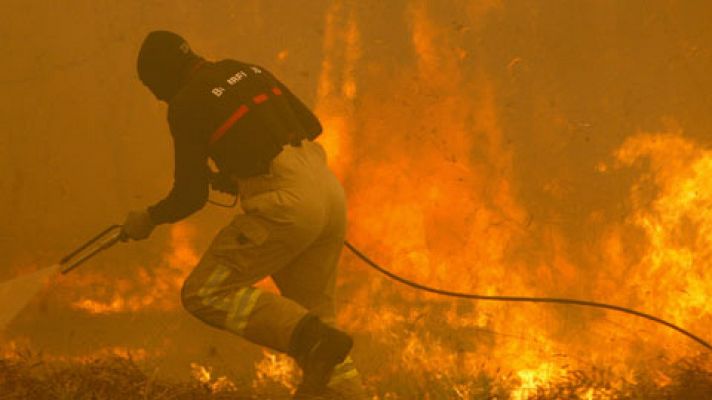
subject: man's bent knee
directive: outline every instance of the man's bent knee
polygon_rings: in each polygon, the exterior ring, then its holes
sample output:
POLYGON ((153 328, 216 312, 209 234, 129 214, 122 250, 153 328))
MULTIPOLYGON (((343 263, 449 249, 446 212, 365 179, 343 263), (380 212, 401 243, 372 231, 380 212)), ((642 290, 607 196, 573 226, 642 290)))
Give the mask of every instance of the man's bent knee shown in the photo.
POLYGON ((181 291, 181 302, 184 309, 190 313, 195 315, 198 312, 199 304, 200 303, 195 292, 190 289, 189 282, 186 280, 183 285, 181 291))
MULTIPOLYGON (((200 273, 205 270, 200 264, 190 275, 185 281, 181 290, 181 301, 184 308, 190 313, 203 320, 205 314, 220 313, 224 313, 228 301, 228 297, 232 294, 229 287, 226 283, 231 273, 230 269, 224 266, 219 265, 209 270, 209 273, 200 273)), ((205 321, 210 323, 214 325, 214 321, 205 321)))

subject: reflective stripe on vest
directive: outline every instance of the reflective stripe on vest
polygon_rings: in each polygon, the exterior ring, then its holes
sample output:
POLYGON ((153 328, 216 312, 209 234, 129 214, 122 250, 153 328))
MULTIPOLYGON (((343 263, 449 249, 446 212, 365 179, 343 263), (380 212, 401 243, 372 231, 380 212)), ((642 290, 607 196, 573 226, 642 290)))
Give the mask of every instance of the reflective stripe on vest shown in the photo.
MULTIPOLYGON (((212 145, 225 135, 230 128, 240 119, 248 113, 249 109, 247 105, 243 104, 238 107, 234 113, 229 116, 227 120, 216 129, 211 136, 209 141, 209 145, 212 145)), ((261 104, 269 99, 269 95, 266 93, 255 95, 252 99, 254 104, 261 104)), ((282 91, 276 87, 271 90, 273 95, 278 96, 282 95, 282 91)))

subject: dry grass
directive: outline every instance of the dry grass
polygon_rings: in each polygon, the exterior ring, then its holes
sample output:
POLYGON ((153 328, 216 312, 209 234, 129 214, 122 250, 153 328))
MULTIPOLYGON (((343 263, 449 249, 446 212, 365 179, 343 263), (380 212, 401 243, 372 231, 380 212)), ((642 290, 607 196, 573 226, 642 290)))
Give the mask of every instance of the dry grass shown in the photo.
MULTIPOLYGON (((154 378, 148 375, 131 358, 117 357, 104 357, 81 362, 45 362, 42 355, 25 351, 0 360, 0 399, 65 400, 84 400, 113 399, 118 400, 151 399, 175 400, 260 399, 280 399, 289 398, 283 387, 265 388, 259 394, 250 389, 223 387, 218 390, 213 386, 194 380, 180 382, 154 378)), ((606 370, 596 368, 586 371, 572 371, 564 378, 545 387, 533 389, 526 395, 528 400, 575 400, 606 399, 629 400, 712 400, 712 374, 700 367, 707 361, 700 359, 689 359, 671 364, 663 371, 668 382, 660 384, 660 370, 654 375, 642 372, 636 376, 635 383, 619 383, 606 370)), ((482 373, 477 376, 432 376, 424 380, 409 380, 392 369, 389 377, 381 376, 375 379, 367 379, 372 392, 377 393, 379 399, 444 399, 503 400, 511 398, 511 389, 517 385, 516 379, 506 374, 492 376, 482 373)), ((363 371, 367 377, 377 371, 363 371)))
POLYGON ((539 388, 531 395, 529 400, 574 400, 591 398, 595 400, 602 399, 631 400, 708 400, 712 399, 712 374, 701 367, 702 359, 687 359, 668 365, 663 372, 666 376, 664 384, 660 379, 660 371, 656 372, 657 377, 648 372, 639 372, 635 378, 635 383, 614 381, 606 370, 598 369, 593 369, 589 371, 572 371, 562 381, 558 382, 547 388, 539 388))
POLYGON ((143 372, 132 359, 121 357, 105 357, 82 362, 56 362, 48 363, 42 360, 42 355, 23 352, 6 359, 0 359, 0 399, 5 400, 13 399, 50 400, 131 400, 142 399, 185 400, 252 399, 253 397, 241 394, 232 390, 213 391, 210 387, 197 381, 175 382, 154 379, 143 372))

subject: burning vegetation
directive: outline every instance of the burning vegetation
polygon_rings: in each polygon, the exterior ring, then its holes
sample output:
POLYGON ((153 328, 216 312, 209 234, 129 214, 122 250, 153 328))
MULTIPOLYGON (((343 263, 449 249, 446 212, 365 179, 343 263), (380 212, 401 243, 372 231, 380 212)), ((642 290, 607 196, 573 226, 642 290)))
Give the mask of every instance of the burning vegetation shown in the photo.
MULTIPOLYGON (((148 399, 187 400, 208 399, 289 399, 297 383, 291 361, 279 355, 266 353, 264 359, 256 364, 257 373, 253 383, 234 381, 224 376, 215 376, 210 368, 194 363, 190 364, 192 379, 178 380, 155 376, 130 355, 106 354, 79 360, 47 360, 43 355, 25 351, 5 355, 0 361, 0 390, 7 399, 50 400, 60 398, 83 400, 102 398, 121 400, 148 399)), ((657 362, 657 370, 643 369, 636 372, 633 380, 622 379, 609 369, 592 366, 582 370, 568 369, 565 365, 554 377, 546 367, 539 371, 513 373, 500 370, 488 372, 483 364, 475 374, 455 368, 440 369, 435 374, 430 360, 425 358, 410 360, 415 362, 411 368, 390 371, 369 382, 381 393, 373 398, 418 398, 447 399, 505 399, 550 400, 573 399, 661 400, 676 399, 705 400, 712 391, 712 381, 708 370, 703 365, 709 365, 709 358, 698 357, 670 362, 657 362)), ((379 371, 379 365, 364 361, 364 371, 379 371)))
MULTIPOLYGON (((444 24, 437 1, 417 0, 403 3, 402 21, 408 28, 406 58, 392 65, 367 56, 376 39, 369 36, 362 9, 350 2, 330 1, 323 19, 323 45, 315 108, 326 130, 321 139, 349 195, 350 240, 395 273, 438 288, 489 295, 554 296, 600 301, 646 311, 712 340, 712 278, 712 152, 709 142, 689 134, 677 119, 667 114, 653 124, 635 121, 634 110, 607 125, 603 120, 623 106, 604 93, 594 105, 579 100, 591 87, 572 89, 565 85, 589 78, 563 73, 547 85, 533 82, 542 69, 549 75, 562 65, 538 57, 518 42, 506 51, 496 48, 491 26, 508 15, 516 21, 497 33, 510 40, 515 29, 537 33, 536 12, 506 1, 452 1, 460 19, 444 24), (627 132, 605 135, 615 121, 627 132), (579 110, 585 106, 595 109, 590 115, 579 110)), ((374 399, 501 399, 524 400, 573 399, 712 399, 712 360, 703 348, 670 330, 626 315, 562 306, 474 302, 444 298, 403 288, 367 270, 354 256, 344 253, 340 279, 339 324, 356 336, 354 359, 374 399)), ((20 351, 33 342, 19 336, 8 342, 0 364, 0 398, 159 399, 288 398, 298 382, 294 364, 284 356, 245 347, 226 358, 216 344, 201 352, 203 358, 173 365, 185 372, 182 380, 165 379, 161 364, 185 341, 172 323, 181 312, 178 294, 184 278, 200 257, 199 224, 191 221, 173 226, 158 265, 134 267, 128 275, 116 276, 101 268, 89 268, 60 281, 33 306, 40 315, 77 314, 76 320, 105 319, 109 324, 126 323, 138 330, 149 324, 139 318, 163 323, 132 345, 87 345, 81 355, 20 351)), ((274 63, 288 63, 297 49, 280 49, 274 63)), ((586 57, 568 47, 551 57, 586 57)), ((20 332, 39 328, 26 321, 16 326, 20 332)), ((620 73, 635 75, 622 60, 620 73)), ((687 55, 694 45, 681 41, 687 55)))

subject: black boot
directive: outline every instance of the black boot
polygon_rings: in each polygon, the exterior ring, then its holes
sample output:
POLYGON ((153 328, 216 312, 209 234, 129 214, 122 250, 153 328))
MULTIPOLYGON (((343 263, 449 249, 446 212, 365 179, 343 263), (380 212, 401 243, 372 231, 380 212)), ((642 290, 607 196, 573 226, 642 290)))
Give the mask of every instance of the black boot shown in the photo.
POLYGON ((307 314, 298 324, 293 332, 288 353, 296 360, 303 373, 302 381, 296 393, 295 398, 312 398, 321 394, 325 391, 335 367, 344 361, 353 346, 353 340, 349 335, 326 324, 313 314, 307 314))

